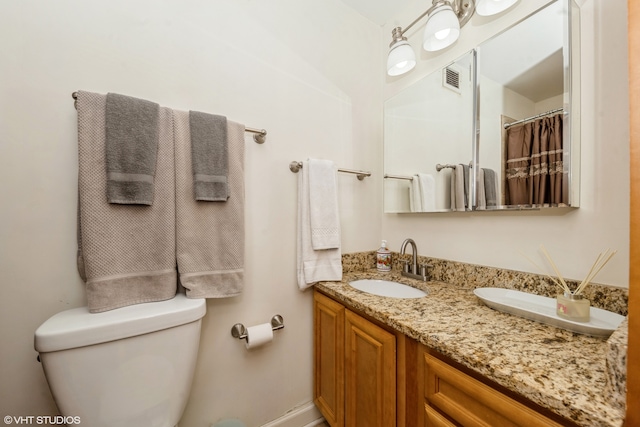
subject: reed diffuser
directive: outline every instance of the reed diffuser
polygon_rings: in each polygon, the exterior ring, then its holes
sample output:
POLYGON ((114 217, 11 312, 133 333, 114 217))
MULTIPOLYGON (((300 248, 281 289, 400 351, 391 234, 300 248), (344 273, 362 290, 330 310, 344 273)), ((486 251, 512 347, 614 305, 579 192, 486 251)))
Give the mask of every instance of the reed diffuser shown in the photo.
MULTIPOLYGON (((590 302, 582 293, 584 290, 600 271, 617 252, 607 249, 604 253, 600 253, 584 279, 574 290, 571 290, 553 261, 550 255, 543 245, 539 246, 547 260, 557 275, 557 279, 546 274, 551 280, 563 290, 563 293, 557 296, 556 314, 560 317, 570 320, 580 322, 590 322, 590 302)), ((528 260, 539 268, 541 268, 532 261, 528 260)))

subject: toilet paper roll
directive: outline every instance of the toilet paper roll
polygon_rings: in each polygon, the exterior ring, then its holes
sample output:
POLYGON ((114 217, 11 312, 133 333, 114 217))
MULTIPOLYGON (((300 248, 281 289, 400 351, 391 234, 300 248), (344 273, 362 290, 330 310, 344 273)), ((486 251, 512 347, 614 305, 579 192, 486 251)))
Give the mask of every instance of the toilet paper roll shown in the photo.
POLYGON ((246 348, 249 349, 253 348, 258 347, 272 341, 273 337, 273 331, 271 325, 267 323, 257 325, 248 327, 247 330, 246 348))

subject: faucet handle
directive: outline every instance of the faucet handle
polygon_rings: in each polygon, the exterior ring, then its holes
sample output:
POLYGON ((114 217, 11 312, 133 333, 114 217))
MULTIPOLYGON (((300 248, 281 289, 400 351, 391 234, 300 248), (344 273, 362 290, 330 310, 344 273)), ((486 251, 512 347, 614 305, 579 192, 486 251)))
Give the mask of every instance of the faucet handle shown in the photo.
POLYGON ((430 264, 419 264, 419 274, 424 277, 428 277, 427 271, 427 267, 428 268, 433 266, 430 264))
POLYGON ((408 273, 410 272, 410 261, 408 260, 401 260, 402 264, 403 262, 402 270, 403 272, 408 273))

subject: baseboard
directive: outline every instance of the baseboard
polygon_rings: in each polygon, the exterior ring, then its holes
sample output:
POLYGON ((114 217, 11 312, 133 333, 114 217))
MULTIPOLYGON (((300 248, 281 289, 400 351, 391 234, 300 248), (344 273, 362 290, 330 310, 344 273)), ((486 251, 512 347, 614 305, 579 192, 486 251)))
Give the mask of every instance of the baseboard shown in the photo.
POLYGON ((312 402, 308 403, 293 409, 277 419, 263 425, 262 427, 312 427, 325 421, 316 406, 312 402))

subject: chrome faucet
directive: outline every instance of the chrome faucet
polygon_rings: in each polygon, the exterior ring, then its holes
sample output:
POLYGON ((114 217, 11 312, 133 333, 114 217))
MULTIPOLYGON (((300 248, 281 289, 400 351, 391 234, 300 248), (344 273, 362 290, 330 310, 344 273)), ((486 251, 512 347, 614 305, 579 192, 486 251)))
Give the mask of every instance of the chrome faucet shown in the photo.
POLYGON ((405 255, 406 247, 409 243, 411 245, 412 253, 412 260, 410 265, 408 261, 403 261, 404 265, 401 274, 404 276, 424 281, 429 280, 426 272, 427 268, 432 266, 427 264, 422 264, 418 265, 417 258, 417 247, 415 241, 409 238, 405 239, 401 246, 401 255, 405 255))

